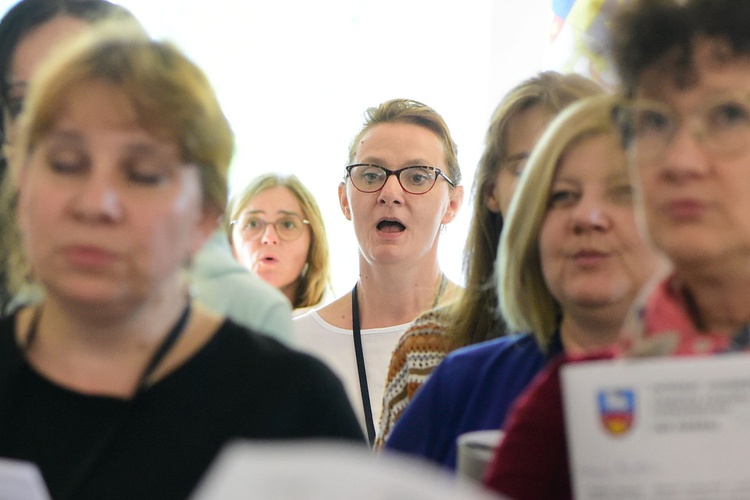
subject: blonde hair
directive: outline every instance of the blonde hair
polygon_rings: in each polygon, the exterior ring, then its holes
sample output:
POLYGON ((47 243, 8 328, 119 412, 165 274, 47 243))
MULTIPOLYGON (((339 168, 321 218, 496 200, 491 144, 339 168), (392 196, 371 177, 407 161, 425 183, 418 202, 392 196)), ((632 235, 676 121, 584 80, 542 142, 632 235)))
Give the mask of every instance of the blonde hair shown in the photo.
POLYGON ((292 305, 294 309, 318 305, 323 299, 326 289, 330 287, 330 267, 329 248, 323 218, 319 207, 313 195, 296 176, 268 173, 255 178, 229 202, 225 227, 230 243, 233 244, 233 233, 230 221, 238 219, 241 215, 242 211, 252 199, 262 192, 274 187, 283 187, 289 190, 299 202, 303 212, 302 216, 310 221, 311 239, 306 261, 306 269, 299 278, 299 284, 292 305))
POLYGON ((499 301, 502 313, 509 327, 515 331, 532 331, 542 349, 546 347, 557 329, 562 313, 560 306, 547 287, 543 274, 539 250, 539 234, 547 213, 549 193, 558 167, 561 161, 570 150, 584 140, 602 134, 617 133, 612 113, 615 105, 621 100, 619 96, 602 95, 588 98, 572 105, 555 118, 543 135, 534 149, 521 178, 509 210, 506 226, 501 237, 496 266, 499 301))
POLYGON ((485 138, 485 147, 476 171, 473 186, 473 211, 467 241, 463 255, 463 264, 466 274, 466 287, 449 309, 452 323, 449 332, 454 347, 460 347, 504 334, 505 325, 497 312, 498 300, 494 284, 494 265, 503 224, 503 214, 490 212, 487 203, 508 153, 508 130, 510 125, 519 115, 532 108, 539 108, 552 117, 570 104, 582 98, 603 93, 603 89, 593 81, 577 74, 563 74, 552 71, 545 71, 523 81, 505 95, 494 111, 485 138))
MULTIPOLYGON (((170 43, 151 40, 137 25, 117 23, 104 23, 78 38, 53 58, 48 58, 38 70, 29 90, 24 111, 19 118, 19 140, 10 157, 14 180, 13 193, 17 192, 17 175, 39 142, 54 126, 72 90, 87 82, 106 82, 121 92, 132 105, 134 122, 148 131, 178 142, 183 163, 197 165, 200 173, 204 208, 222 213, 227 199, 227 172, 233 155, 234 141, 232 131, 206 76, 198 67, 170 43)), ((20 285, 23 280, 16 277, 13 282, 20 285)), ((27 277, 26 266, 21 271, 27 277)), ((20 256, 15 263, 25 260, 20 256)))
POLYGON ((442 116, 432 108, 417 101, 406 99, 392 99, 374 107, 368 108, 365 113, 365 120, 362 128, 350 144, 348 162, 353 163, 359 144, 366 133, 373 127, 379 124, 390 123, 405 123, 418 125, 431 131, 437 135, 444 149, 444 159, 447 170, 446 174, 456 187, 460 184, 461 176, 457 156, 457 146, 453 140, 447 125, 442 116))

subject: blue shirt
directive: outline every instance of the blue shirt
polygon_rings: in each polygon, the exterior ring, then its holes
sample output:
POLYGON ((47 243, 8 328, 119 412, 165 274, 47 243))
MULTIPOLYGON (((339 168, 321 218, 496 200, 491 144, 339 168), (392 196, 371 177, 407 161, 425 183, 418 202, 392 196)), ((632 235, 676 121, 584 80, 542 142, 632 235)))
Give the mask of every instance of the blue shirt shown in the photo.
POLYGON ((487 341, 458 349, 447 356, 417 393, 395 426, 385 446, 386 449, 423 457, 452 470, 456 468, 457 439, 459 435, 470 431, 497 429, 502 426, 511 405, 550 358, 562 352, 559 334, 554 335, 547 354, 543 352, 531 334, 516 334, 487 341))

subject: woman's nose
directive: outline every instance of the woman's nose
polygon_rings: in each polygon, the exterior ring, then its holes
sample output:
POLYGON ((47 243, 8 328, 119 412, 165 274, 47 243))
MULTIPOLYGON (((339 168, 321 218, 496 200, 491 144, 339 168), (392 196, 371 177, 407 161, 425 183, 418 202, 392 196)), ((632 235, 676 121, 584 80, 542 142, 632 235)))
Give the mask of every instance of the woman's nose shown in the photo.
POLYGON ((707 154, 700 138, 697 133, 686 124, 678 129, 673 137, 665 147, 660 159, 656 160, 654 167, 658 169, 665 175, 675 179, 686 178, 693 176, 699 176, 706 172, 708 164, 707 154))
POLYGON ((89 221, 113 221, 119 219, 122 214, 122 208, 120 195, 114 181, 106 175, 92 173, 81 179, 78 192, 74 198, 73 205, 73 210, 75 215, 80 218, 89 221))
POLYGON ((383 204, 398 204, 403 203, 404 191, 396 175, 390 175, 386 180, 385 184, 379 192, 378 199, 378 203, 383 204))
POLYGON ((274 224, 270 223, 266 223, 266 225, 263 231, 261 238, 261 243, 268 244, 279 244, 279 238, 274 224))
POLYGON ((593 196, 588 198, 583 198, 575 208, 572 215, 573 219, 573 225, 574 231, 579 232, 598 230, 607 230, 611 225, 611 220, 603 200, 593 199, 593 196))

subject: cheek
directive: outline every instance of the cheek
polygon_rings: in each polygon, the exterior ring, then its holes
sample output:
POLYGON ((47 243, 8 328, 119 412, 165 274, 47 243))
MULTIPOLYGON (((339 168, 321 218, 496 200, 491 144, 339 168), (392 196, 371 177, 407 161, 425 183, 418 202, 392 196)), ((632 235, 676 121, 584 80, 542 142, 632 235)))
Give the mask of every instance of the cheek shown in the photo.
POLYGON ((552 257, 559 253, 562 248, 564 233, 564 221, 554 213, 550 211, 545 218, 540 228, 539 235, 539 252, 543 262, 547 260, 543 257, 552 257))
POLYGON ((34 230, 46 232, 59 226, 58 221, 59 217, 64 211, 63 191, 56 189, 47 189, 43 179, 35 179, 31 183, 31 174, 27 173, 22 176, 18 197, 16 218, 19 228, 26 237, 32 235, 34 230))
POLYGON ((540 257, 542 272, 545 280, 550 288, 554 288, 553 284, 554 280, 561 272, 559 258, 559 254, 562 242, 559 227, 559 221, 553 216, 548 215, 542 225, 539 235, 538 249, 540 257))
POLYGON ((294 258, 295 267, 299 267, 299 271, 301 272, 302 268, 307 261, 308 256, 311 242, 309 235, 306 235, 295 241, 292 250, 294 258))
POLYGON ((518 182, 518 177, 507 171, 507 169, 503 169, 498 177, 497 183, 495 189, 495 197, 499 200, 501 213, 506 215, 518 182))
POLYGON ((248 242, 240 240, 238 245, 236 238, 234 249, 236 258, 242 265, 248 269, 252 268, 256 261, 256 256, 258 251, 259 241, 250 241, 248 242))

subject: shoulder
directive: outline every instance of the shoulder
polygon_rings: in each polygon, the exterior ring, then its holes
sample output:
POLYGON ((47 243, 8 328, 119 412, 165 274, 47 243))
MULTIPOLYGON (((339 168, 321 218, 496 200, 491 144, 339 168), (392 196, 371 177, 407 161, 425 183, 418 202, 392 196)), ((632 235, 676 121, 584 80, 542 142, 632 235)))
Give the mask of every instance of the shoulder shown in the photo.
POLYGON ((352 318, 352 306, 351 293, 347 293, 326 305, 315 310, 319 318, 326 323, 337 328, 351 328, 352 318))
POLYGON ((449 315, 445 307, 431 310, 418 316, 408 327, 399 340, 396 350, 409 350, 423 346, 429 346, 434 344, 438 344, 442 347, 445 343, 446 350, 450 340, 447 335, 448 329, 450 324, 449 315))
POLYGON ((544 354, 537 343, 533 335, 526 333, 522 333, 498 338, 478 343, 458 349, 449 354, 445 361, 449 365, 455 366, 472 365, 476 366, 477 363, 502 363, 512 360, 544 360, 544 354))
POLYGON ((311 375, 325 379, 333 377, 329 369, 315 357, 290 348, 276 339, 266 335, 237 324, 228 318, 221 326, 203 352, 230 370, 244 372, 248 376, 265 379, 271 377, 280 380, 300 381, 311 375))
POLYGON ((425 326, 438 328, 441 329, 447 327, 450 323, 451 317, 448 306, 444 306, 427 311, 419 315, 412 323, 410 329, 417 328, 425 326))

